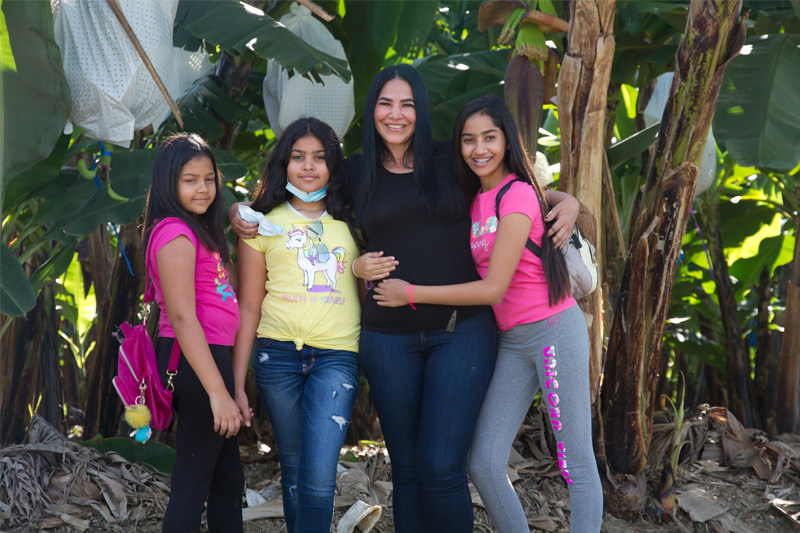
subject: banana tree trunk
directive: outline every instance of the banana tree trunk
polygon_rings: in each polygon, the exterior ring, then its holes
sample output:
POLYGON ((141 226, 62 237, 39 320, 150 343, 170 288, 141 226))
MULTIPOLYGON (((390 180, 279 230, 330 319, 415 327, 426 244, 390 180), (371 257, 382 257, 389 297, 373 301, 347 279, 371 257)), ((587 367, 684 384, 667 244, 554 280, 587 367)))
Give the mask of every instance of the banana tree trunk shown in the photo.
POLYGON ((725 348, 727 365, 728 389, 731 394, 728 405, 732 413, 748 427, 753 427, 753 410, 750 391, 752 385, 749 352, 739 323, 738 308, 729 274, 727 262, 723 249, 722 230, 719 216, 718 201, 711 196, 705 196, 699 216, 708 234, 708 239, 718 299, 725 338, 725 348))
MULTIPOLYGON (((52 284, 47 284, 41 290, 38 296, 36 305, 24 318, 16 319, 3 336, 3 372, 2 411, 0 415, 1 429, 0 440, 3 444, 18 443, 24 438, 30 419, 30 409, 36 409, 40 393, 42 393, 45 404, 52 404, 55 400, 51 401, 49 397, 54 392, 36 386, 41 382, 40 373, 49 373, 41 354, 54 347, 54 337, 57 333, 56 315, 52 284)), ((59 420, 50 412, 48 421, 59 427, 59 420)))
POLYGON ((89 238, 90 252, 94 277, 98 319, 95 330, 97 334, 95 347, 86 362, 86 381, 87 393, 84 420, 84 438, 90 438, 98 434, 109 436, 116 434, 121 414, 121 403, 111 383, 117 369, 118 343, 111 335, 117 325, 125 321, 136 321, 143 278, 144 263, 138 229, 140 219, 119 229, 120 243, 125 249, 135 275, 131 276, 126 263, 121 253, 117 253, 110 269, 106 260, 108 237, 104 227, 100 226, 89 238))
MULTIPOLYGON (((563 59, 558 81, 557 96, 561 136, 560 189, 577 197, 584 207, 578 221, 581 230, 596 246, 598 264, 604 264, 603 249, 598 228, 602 215, 602 176, 607 107, 607 94, 615 46, 613 31, 615 0, 571 0, 567 51, 563 59)), ((580 302, 581 307, 591 319, 590 330, 591 357, 590 362, 591 396, 592 404, 596 404, 603 367, 603 335, 602 290, 603 274, 601 269, 597 290, 580 302)))
POLYGON ((607 509, 616 514, 633 514, 643 510, 646 500, 645 467, 650 444, 657 372, 663 341, 663 334, 679 252, 694 192, 700 160, 727 62, 741 50, 745 33, 744 20, 739 21, 741 0, 695 0, 690 3, 685 36, 676 53, 676 66, 669 98, 663 115, 654 157, 632 221, 630 255, 627 260, 618 303, 611 328, 601 401, 602 429, 600 460, 605 466, 604 479, 607 509))
POLYGON ((777 282, 771 278, 769 268, 764 267, 759 277, 757 293, 756 344, 755 348, 753 396, 755 417, 755 425, 771 435, 775 435, 776 429, 774 421, 774 414, 777 386, 770 387, 770 374, 776 374, 779 352, 772 350, 772 334, 770 329, 771 303, 773 290, 777 287, 777 282))
MULTIPOLYGON (((785 318, 778 377, 778 388, 777 413, 783 413, 776 418, 778 433, 797 433, 800 429, 800 279, 800 241, 797 237, 797 228, 800 228, 800 217, 797 217, 795 223, 796 235, 794 255, 787 287, 785 318)), ((797 190, 798 199, 800 202, 800 190, 797 190)))

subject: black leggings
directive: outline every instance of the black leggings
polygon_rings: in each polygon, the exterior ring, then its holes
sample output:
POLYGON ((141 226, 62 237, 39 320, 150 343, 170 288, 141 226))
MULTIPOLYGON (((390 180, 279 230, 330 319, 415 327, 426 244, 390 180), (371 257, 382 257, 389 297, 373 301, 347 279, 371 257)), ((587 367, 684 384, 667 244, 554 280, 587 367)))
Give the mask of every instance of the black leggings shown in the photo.
MULTIPOLYGON (((239 454, 238 437, 226 438, 213 431, 213 416, 208 395, 185 357, 181 353, 177 376, 173 379, 174 386, 173 407, 178 416, 177 427, 177 454, 171 478, 171 495, 166 511, 162 527, 164 533, 198 532, 200 527, 204 501, 208 498, 207 519, 209 532, 239 532, 243 531, 242 518, 242 496, 244 485, 244 477, 239 454)), ((210 345, 209 347, 229 393, 234 397, 234 381, 232 365, 232 350, 230 346, 210 345)), ((174 339, 159 337, 156 344, 159 363, 160 375, 164 377, 174 339)))

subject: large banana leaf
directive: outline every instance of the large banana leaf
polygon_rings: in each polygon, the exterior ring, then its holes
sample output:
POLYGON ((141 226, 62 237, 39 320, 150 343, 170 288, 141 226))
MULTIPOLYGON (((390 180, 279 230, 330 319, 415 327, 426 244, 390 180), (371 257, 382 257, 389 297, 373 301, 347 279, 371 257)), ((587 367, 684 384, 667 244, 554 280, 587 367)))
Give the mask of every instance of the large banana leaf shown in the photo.
POLYGON ((641 155, 642 152, 649 149, 655 141, 660 127, 660 121, 614 144, 607 149, 608 162, 611 169, 613 169, 632 158, 641 155))
POLYGON ((406 0, 404 4, 397 28, 397 36, 393 48, 399 56, 414 57, 423 49, 436 13, 439 6, 438 0, 406 0))
POLYGON ((22 267, 14 253, 4 243, 0 243, 0 313, 8 316, 17 317, 23 316, 35 306, 36 298, 33 288, 26 276, 22 267))
POLYGON ((0 160, 2 172, 2 189, 12 179, 50 154, 68 117, 71 107, 70 93, 63 70, 60 51, 54 40, 52 15, 49 0, 2 1, 0 16, 0 25, 2 36, 2 81, 0 85, 0 99, 2 103, 0 130, 0 160))
POLYGON ((386 0, 378 1, 346 0, 344 4, 344 15, 339 28, 338 21, 333 21, 334 33, 338 30, 344 34, 343 44, 354 76, 354 84, 356 119, 361 115, 367 91, 375 75, 386 65, 396 63, 398 57, 417 57, 425 47, 439 3, 433 0, 386 0))
POLYGON ((439 99, 448 89, 455 78, 477 72, 492 74, 498 81, 503 80, 508 63, 508 49, 498 49, 478 52, 445 56, 430 56, 415 63, 415 67, 424 79, 430 98, 435 101, 439 99))
POLYGON ((752 37, 747 42, 742 54, 732 60, 726 71, 715 114, 713 125, 715 137, 718 143, 725 150, 742 166, 755 166, 787 171, 795 167, 800 159, 800 34, 778 34, 752 37))
POLYGON ((70 135, 61 135, 57 141, 50 155, 6 183, 3 201, 3 211, 7 212, 12 206, 28 198, 30 193, 45 184, 53 180, 58 176, 65 158, 64 155, 69 145, 70 135))
MULTIPOLYGON (((216 76, 208 75, 195 81, 193 85, 180 96, 178 105, 184 120, 183 131, 197 133, 210 143, 222 136, 224 132, 220 124, 220 119, 230 124, 235 124, 247 118, 248 110, 242 104, 235 101, 218 85, 216 76)), ((163 131, 181 131, 174 117, 170 116, 159 128, 163 131)))
POLYGON ((116 192, 130 200, 123 203, 113 199, 109 196, 106 183, 99 190, 94 181, 80 178, 74 168, 64 169, 57 179, 34 192, 44 200, 31 223, 54 223, 54 228, 50 236, 54 238, 61 232, 71 235, 88 235, 100 224, 110 222, 125 224, 132 222, 143 212, 145 200, 151 177, 152 167, 156 152, 153 148, 128 152, 115 152, 111 162, 112 170, 109 176, 109 181, 116 192))
POLYGON ((31 277, 30 281, 36 294, 46 282, 59 277, 70 267, 75 251, 75 243, 70 243, 59 247, 57 251, 50 256, 45 263, 38 268, 31 277))
POLYGON ((345 49, 354 77, 355 108, 359 114, 363 111, 366 95, 373 78, 385 64, 385 59, 388 49, 394 44, 398 29, 398 22, 403 12, 404 2, 400 0, 390 0, 378 2, 367 2, 359 0, 345 2, 346 12, 342 22, 343 30, 350 36, 350 43, 345 43, 345 49))
POLYGON ((244 3, 231 0, 221 0, 214 2, 202 2, 182 0, 176 22, 177 26, 185 28, 195 36, 232 53, 244 54, 251 51, 261 58, 275 60, 288 70, 294 70, 300 74, 306 74, 313 70, 319 74, 335 73, 347 82, 351 77, 346 62, 313 48, 282 25, 259 10, 244 3))

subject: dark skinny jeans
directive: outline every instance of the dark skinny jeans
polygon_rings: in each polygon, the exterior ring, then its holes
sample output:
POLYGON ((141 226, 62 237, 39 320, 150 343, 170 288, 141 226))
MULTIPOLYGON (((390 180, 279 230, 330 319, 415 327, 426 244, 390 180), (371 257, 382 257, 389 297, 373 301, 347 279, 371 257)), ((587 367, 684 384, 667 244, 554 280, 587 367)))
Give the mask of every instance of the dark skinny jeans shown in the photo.
POLYGON ((488 310, 457 324, 454 332, 440 329, 411 334, 392 335, 362 330, 359 359, 370 387, 389 453, 392 468, 394 525, 396 533, 460 533, 473 531, 473 513, 466 473, 467 456, 479 410, 492 375, 496 356, 496 327, 493 312, 488 310))

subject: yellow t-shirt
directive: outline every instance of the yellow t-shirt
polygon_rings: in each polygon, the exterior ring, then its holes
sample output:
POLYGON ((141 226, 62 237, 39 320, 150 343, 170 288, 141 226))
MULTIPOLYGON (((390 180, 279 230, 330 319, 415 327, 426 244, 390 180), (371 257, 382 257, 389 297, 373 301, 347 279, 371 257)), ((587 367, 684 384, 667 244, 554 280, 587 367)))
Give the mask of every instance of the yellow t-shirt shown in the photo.
POLYGON ((281 236, 261 236, 243 241, 264 254, 267 268, 266 295, 262 303, 260 323, 257 332, 258 337, 295 342, 299 348, 303 343, 321 349, 344 350, 357 352, 360 332, 360 305, 355 277, 350 265, 359 255, 359 251, 345 223, 326 213, 318 219, 311 220, 284 203, 272 210, 266 217, 269 221, 285 230, 281 236))

